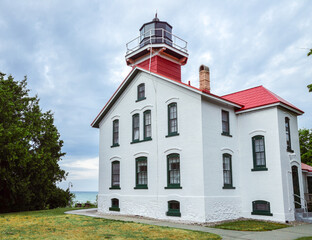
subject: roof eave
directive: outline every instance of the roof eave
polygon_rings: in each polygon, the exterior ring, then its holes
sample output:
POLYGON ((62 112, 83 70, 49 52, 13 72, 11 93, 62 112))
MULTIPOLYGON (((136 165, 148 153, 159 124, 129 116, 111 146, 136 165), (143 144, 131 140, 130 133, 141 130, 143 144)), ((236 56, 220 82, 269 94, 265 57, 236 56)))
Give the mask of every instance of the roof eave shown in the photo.
POLYGON ((115 96, 117 96, 123 88, 126 83, 127 83, 129 78, 133 77, 137 74, 138 70, 137 68, 133 68, 129 73, 128 75, 123 81, 109 100, 105 105, 97 116, 93 121, 91 124, 91 127, 95 128, 99 128, 99 124, 101 120, 102 120, 104 116, 103 114, 114 100, 115 100, 115 96))
POLYGON ((246 113, 247 112, 259 110, 272 107, 276 106, 280 106, 289 110, 297 114, 297 115, 301 115, 305 112, 299 111, 299 110, 289 106, 280 102, 276 102, 276 103, 266 105, 255 107, 248 109, 244 110, 240 110, 236 111, 236 114, 246 113))

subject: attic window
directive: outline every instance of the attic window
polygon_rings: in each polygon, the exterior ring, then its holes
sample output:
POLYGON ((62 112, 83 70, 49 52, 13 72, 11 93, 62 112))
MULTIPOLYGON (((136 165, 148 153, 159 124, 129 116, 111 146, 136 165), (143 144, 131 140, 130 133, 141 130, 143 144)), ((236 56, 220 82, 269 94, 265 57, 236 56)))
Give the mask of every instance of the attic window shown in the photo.
POLYGON ((137 101, 140 101, 146 99, 145 94, 145 84, 143 83, 139 85, 138 84, 137 91, 137 101))

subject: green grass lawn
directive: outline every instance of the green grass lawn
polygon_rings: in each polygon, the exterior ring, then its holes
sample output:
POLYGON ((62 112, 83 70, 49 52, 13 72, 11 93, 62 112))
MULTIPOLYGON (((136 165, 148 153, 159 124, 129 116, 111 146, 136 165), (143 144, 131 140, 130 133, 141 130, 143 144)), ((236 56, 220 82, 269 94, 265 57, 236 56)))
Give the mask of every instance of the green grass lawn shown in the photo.
POLYGON ((298 240, 312 240, 312 236, 308 236, 306 237, 302 237, 295 239, 298 240))
POLYGON ((135 223, 103 219, 84 216, 72 215, 63 214, 65 212, 73 209, 64 208, 58 209, 38 211, 4 214, 0 214, 0 239, 156 239, 160 240, 171 239, 221 239, 221 237, 217 235, 209 233, 193 231, 135 223))
POLYGON ((279 229, 288 227, 288 225, 279 223, 269 222, 253 220, 237 220, 239 221, 228 222, 213 226, 216 228, 231 230, 244 231, 267 231, 279 229))

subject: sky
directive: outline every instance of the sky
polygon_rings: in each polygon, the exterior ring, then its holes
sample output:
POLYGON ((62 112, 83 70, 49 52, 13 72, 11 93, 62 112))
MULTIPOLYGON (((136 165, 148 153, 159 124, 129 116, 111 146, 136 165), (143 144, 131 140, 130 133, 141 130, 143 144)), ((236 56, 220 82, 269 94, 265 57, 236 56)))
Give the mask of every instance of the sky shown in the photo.
POLYGON ((166 21, 173 26, 173 33, 188 42, 188 64, 182 67, 182 82, 191 81, 192 86, 198 86, 198 68, 202 63, 210 67, 211 93, 222 95, 257 86, 262 85, 293 104, 305 112, 298 120, 299 128, 312 128, 312 93, 308 92, 306 85, 312 83, 312 57, 307 57, 307 53, 312 46, 312 2, 308 0, 291 0, 275 1, 267 0, 195 1, 175 0, 141 1, 71 0, 67 1, 53 0, 40 1, 36 0, 0 0, 0 72, 10 74, 17 80, 22 80, 26 74, 31 95, 38 95, 43 112, 50 110, 54 113, 55 123, 64 142, 63 152, 67 154, 59 163, 61 168, 69 172, 67 179, 58 185, 66 189, 71 181, 73 191, 98 191, 98 170, 99 130, 90 127, 91 123, 131 69, 125 63, 126 43, 139 36, 139 29, 143 24, 152 20, 157 9, 158 17, 161 21, 166 21))

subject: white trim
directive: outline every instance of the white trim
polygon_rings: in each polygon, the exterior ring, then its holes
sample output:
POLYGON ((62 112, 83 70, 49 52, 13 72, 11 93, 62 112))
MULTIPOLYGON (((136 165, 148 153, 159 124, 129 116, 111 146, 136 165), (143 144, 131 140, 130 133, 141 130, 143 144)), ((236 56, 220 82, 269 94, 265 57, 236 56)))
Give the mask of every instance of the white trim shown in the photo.
POLYGON ((221 147, 221 152, 232 152, 230 153, 234 154, 234 151, 229 148, 225 147, 223 147, 222 149, 221 147))
POLYGON ((146 108, 151 108, 154 106, 149 104, 144 106, 140 109, 138 109, 138 108, 133 110, 133 111, 130 112, 131 116, 132 115, 135 113, 139 113, 145 109, 146 108))
POLYGON ((134 157, 141 156, 148 156, 149 154, 149 152, 143 151, 136 153, 133 155, 134 157))
POLYGON ((166 44, 162 43, 160 44, 149 44, 145 46, 142 48, 140 48, 125 56, 125 58, 126 60, 137 54, 137 52, 144 50, 148 50, 150 48, 161 48, 163 47, 177 52, 183 56, 188 58, 188 53, 186 53, 176 48, 174 48, 166 44))
POLYGON ((177 97, 173 97, 165 101, 166 105, 167 104, 171 103, 175 101, 179 101, 179 98, 177 97))
POLYGON ((171 148, 164 151, 165 154, 169 152, 177 151, 182 152, 182 149, 180 148, 171 148))
POLYGON ((120 161, 122 158, 119 156, 114 156, 109 159, 111 162, 116 160, 120 161))
POLYGON ((111 118, 112 121, 120 118, 120 115, 115 115, 112 117, 111 118))
POLYGON ((266 131, 261 129, 256 129, 258 130, 254 130, 249 133, 249 135, 254 135, 254 133, 259 133, 266 134, 266 131))

